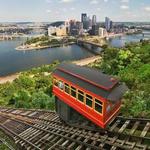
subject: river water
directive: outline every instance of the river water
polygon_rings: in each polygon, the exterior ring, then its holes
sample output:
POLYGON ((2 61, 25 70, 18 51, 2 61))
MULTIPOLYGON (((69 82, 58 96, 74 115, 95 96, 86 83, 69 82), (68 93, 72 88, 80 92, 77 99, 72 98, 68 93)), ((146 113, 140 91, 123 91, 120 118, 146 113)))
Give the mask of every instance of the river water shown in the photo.
MULTIPOLYGON (((84 58, 95 55, 86 49, 75 45, 57 48, 50 48, 42 50, 22 51, 17 51, 16 52, 15 47, 19 46, 23 41, 22 39, 15 39, 17 40, 9 41, 0 41, 0 76, 3 76, 11 74, 29 69, 33 67, 42 66, 40 65, 49 64, 56 60, 62 61, 67 60, 76 60, 84 58)), ((118 37, 111 39, 108 40, 108 44, 113 46, 114 47, 121 47, 125 45, 125 43, 132 42, 136 42, 141 40, 142 39, 147 38, 145 39, 150 39, 150 30, 147 35, 144 38, 142 34, 136 35, 126 35, 122 37, 118 37)))
POLYGON ((142 39, 150 39, 150 31, 143 31, 144 35, 143 37, 143 34, 138 34, 128 35, 120 36, 122 37, 110 38, 107 42, 108 44, 114 47, 121 47, 125 46, 126 43, 133 42, 138 42, 142 39))
POLYGON ((56 60, 62 61, 67 60, 76 60, 84 58, 95 55, 85 49, 76 45, 74 45, 58 48, 50 48, 42 50, 22 51, 18 51, 14 48, 22 43, 22 40, 18 39, 17 40, 9 41, 1 41, 0 44, 0 76, 3 76, 11 74, 25 70, 30 69, 30 68, 40 66, 45 64, 49 64, 56 60))

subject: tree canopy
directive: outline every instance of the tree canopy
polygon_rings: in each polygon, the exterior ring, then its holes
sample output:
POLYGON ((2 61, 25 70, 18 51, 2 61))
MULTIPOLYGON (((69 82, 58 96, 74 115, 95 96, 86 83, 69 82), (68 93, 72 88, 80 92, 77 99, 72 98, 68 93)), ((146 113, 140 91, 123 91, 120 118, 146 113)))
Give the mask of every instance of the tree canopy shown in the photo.
POLYGON ((31 70, 20 73, 20 77, 11 83, 8 83, 0 85, 0 91, 1 89, 0 96, 0 105, 7 106, 9 106, 19 108, 32 108, 47 109, 51 109, 53 110, 55 106, 54 105, 54 98, 52 94, 52 80, 51 73, 55 68, 59 62, 57 61, 49 65, 45 65, 40 67, 31 69, 31 70))
POLYGON ((123 114, 127 116, 142 117, 146 117, 150 118, 150 40, 148 41, 142 41, 138 43, 131 43, 122 48, 115 48, 109 47, 105 49, 102 55, 102 61, 98 61, 90 65, 93 67, 103 70, 105 73, 113 75, 118 77, 121 81, 126 83, 130 90, 124 97, 122 111, 123 114))

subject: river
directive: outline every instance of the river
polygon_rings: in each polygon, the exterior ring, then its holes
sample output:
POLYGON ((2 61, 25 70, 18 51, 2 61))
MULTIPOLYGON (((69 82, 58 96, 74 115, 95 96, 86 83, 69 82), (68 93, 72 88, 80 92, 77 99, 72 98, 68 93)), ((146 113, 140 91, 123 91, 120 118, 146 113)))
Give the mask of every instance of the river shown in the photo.
MULTIPOLYGON (((4 76, 29 69, 35 67, 40 66, 45 64, 49 64, 55 60, 63 61, 66 60, 77 60, 95 55, 86 49, 75 45, 57 48, 50 48, 42 50, 22 51, 17 51, 16 52, 15 47, 19 46, 22 42, 22 39, 15 39, 17 40, 9 41, 0 41, 0 76, 4 76)), ((144 37, 143 38, 142 34, 132 35, 127 35, 120 37, 113 38, 108 40, 108 44, 114 47, 121 47, 125 45, 125 43, 141 41, 139 40, 144 39, 150 39, 150 31, 146 31, 149 33, 144 37)))
POLYGON ((0 76, 3 76, 26 70, 31 68, 34 67, 40 66, 45 64, 49 64, 56 60, 62 61, 67 60, 77 60, 88 57, 95 55, 85 49, 76 45, 74 45, 58 48, 50 48, 42 50, 22 51, 18 51, 14 48, 22 43, 22 40, 18 39, 15 40, 11 41, 0 41, 0 76))
POLYGON ((120 36, 122 37, 110 38, 107 42, 108 44, 114 47, 121 47, 125 46, 126 43, 133 42, 138 42, 142 39, 150 39, 150 31, 144 31, 142 32, 146 35, 143 36, 143 34, 138 34, 128 35, 120 36))

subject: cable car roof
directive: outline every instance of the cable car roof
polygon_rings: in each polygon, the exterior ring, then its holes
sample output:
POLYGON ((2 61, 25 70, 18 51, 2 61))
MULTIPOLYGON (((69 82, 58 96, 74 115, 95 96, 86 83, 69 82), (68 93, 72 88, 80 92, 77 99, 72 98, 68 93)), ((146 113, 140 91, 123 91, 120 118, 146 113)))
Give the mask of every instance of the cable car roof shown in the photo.
POLYGON ((114 102, 118 101, 123 95, 127 88, 125 85, 121 85, 117 79, 112 78, 112 76, 107 75, 98 70, 86 67, 82 67, 71 63, 63 63, 59 65, 53 73, 53 75, 55 75, 61 77, 86 90, 93 92, 93 93, 111 101, 114 102))

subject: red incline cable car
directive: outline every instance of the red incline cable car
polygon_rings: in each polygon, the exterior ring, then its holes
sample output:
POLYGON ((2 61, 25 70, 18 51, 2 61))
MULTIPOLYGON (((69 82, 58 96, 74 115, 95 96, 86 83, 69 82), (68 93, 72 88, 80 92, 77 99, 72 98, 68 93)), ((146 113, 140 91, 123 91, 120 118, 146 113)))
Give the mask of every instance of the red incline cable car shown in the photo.
POLYGON ((124 84, 120 84, 120 82, 116 79, 97 70, 91 68, 78 66, 74 64, 68 63, 61 63, 56 69, 53 73, 53 92, 56 98, 56 110, 60 117, 66 121, 73 117, 68 115, 72 115, 68 108, 72 108, 80 114, 87 118, 87 119, 91 121, 102 128, 105 128, 108 124, 118 113, 120 109, 121 105, 121 99, 127 88, 124 84))

